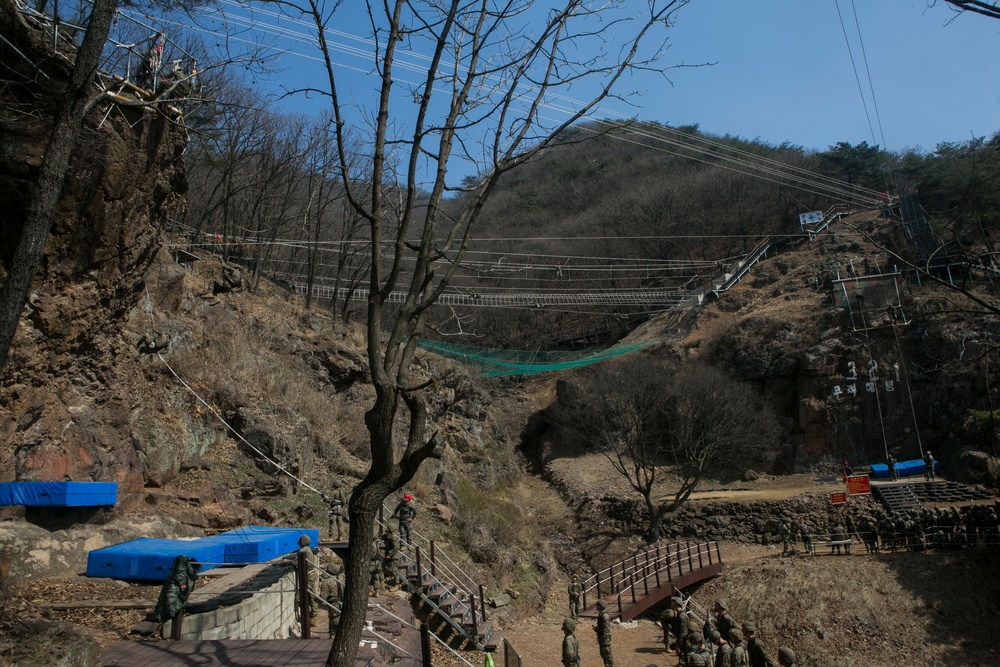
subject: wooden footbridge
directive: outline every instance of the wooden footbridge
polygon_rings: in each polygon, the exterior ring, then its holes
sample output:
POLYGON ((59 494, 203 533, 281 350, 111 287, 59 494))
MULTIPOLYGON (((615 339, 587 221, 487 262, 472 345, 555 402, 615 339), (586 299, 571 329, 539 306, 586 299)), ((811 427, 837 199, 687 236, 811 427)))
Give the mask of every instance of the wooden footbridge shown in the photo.
POLYGON ((694 584, 721 574, 724 568, 718 542, 706 541, 697 543, 685 542, 655 546, 602 570, 583 581, 583 609, 580 616, 596 617, 598 600, 607 601, 609 614, 627 622, 679 591, 694 584))

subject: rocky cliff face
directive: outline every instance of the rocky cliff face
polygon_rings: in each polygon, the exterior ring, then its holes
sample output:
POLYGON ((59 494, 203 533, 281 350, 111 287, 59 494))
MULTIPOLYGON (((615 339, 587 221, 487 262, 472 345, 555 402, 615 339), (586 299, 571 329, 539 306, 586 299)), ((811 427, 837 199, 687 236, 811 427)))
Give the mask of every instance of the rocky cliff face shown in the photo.
MULTIPOLYGON (((5 480, 115 479, 131 492, 141 488, 143 478, 130 436, 130 418, 135 406, 136 366, 122 360, 121 349, 132 344, 122 334, 123 319, 143 295, 148 271, 160 248, 160 229, 169 216, 178 211, 187 185, 182 157, 188 137, 171 112, 102 103, 88 117, 76 150, 40 270, 14 342, 0 390, 0 475, 5 480)), ((58 68, 49 68, 49 79, 32 74, 24 60, 4 49, 3 78, 16 82, 0 90, 0 196, 4 205, 0 261, 4 270, 9 266, 49 136, 52 100, 69 73, 58 68)), ((39 43, 26 31, 13 32, 27 58, 42 63, 39 43)))

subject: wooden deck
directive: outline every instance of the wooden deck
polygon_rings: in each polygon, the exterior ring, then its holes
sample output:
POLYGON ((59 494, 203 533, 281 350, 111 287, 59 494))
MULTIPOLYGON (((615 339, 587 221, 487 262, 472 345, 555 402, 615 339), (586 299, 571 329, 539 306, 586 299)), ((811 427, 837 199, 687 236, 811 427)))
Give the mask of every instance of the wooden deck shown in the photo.
MULTIPOLYGON (((174 641, 141 642, 135 641, 119 642, 104 650, 101 655, 103 667, 224 667, 324 667, 333 643, 331 639, 262 640, 174 641)), ((368 667, 373 664, 370 658, 359 658, 355 667, 368 667)))

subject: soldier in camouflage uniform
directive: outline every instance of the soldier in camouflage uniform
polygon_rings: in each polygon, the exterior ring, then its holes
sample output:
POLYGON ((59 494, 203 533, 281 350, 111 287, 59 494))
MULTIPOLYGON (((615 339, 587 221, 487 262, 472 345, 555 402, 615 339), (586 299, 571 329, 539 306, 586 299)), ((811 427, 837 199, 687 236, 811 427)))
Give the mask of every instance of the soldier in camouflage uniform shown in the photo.
POLYGON ((785 524, 784 521, 778 521, 778 533, 782 540, 782 557, 789 553, 790 550, 794 555, 794 538, 788 525, 785 524))
POLYGON ((405 494, 394 510, 393 515, 398 519, 399 533, 401 543, 407 546, 412 546, 412 523, 416 515, 416 509, 411 494, 405 494))
POLYGON ((813 554, 813 545, 811 536, 807 527, 803 519, 799 519, 797 529, 805 549, 808 554, 813 554))
POLYGON ((375 596, 381 595, 384 583, 384 572, 382 566, 382 555, 380 551, 380 540, 377 534, 373 539, 372 550, 372 554, 369 562, 370 584, 373 590, 375 596))
POLYGON ((743 625, 743 631, 747 639, 747 646, 746 650, 747 654, 749 667, 775 667, 775 663, 767 654, 760 639, 756 637, 756 629, 754 624, 746 621, 743 625))
POLYGON ((678 655, 684 655, 684 645, 683 641, 687 633, 686 629, 690 620, 689 614, 683 608, 683 601, 679 596, 671 597, 670 604, 675 613, 674 616, 672 629, 675 642, 675 649, 678 655))
POLYGON ((571 618, 575 620, 578 619, 583 590, 582 586, 579 582, 578 577, 575 573, 571 578, 570 582, 567 587, 569 602, 569 609, 571 618))
POLYGON ((607 611, 607 603, 602 599, 597 604, 598 611, 599 613, 595 630, 597 634, 599 650, 604 666, 605 667, 614 667, 614 663, 611 646, 611 621, 610 616, 607 611))
MULTIPOLYGON (((719 599, 714 602, 712 613, 715 615, 715 626, 722 637, 728 641, 732 630, 739 626, 728 612, 728 603, 723 599, 719 599)), ((705 632, 707 638, 708 633, 707 628, 705 632)))
POLYGON ((337 628, 339 624, 342 589, 341 584, 337 577, 340 571, 331 564, 327 566, 326 574, 323 577, 320 586, 320 595, 327 602, 325 606, 328 614, 328 631, 331 638, 335 636, 337 628))
POLYGON ((706 646, 703 634, 699 632, 694 632, 689 638, 691 645, 686 655, 684 664, 688 667, 712 667, 713 663, 713 655, 711 649, 706 646))
POLYGON ((344 515, 346 508, 346 503, 344 494, 342 489, 338 488, 329 500, 328 515, 328 533, 331 540, 341 541, 343 538, 343 531, 344 515))
POLYGON ((790 648, 784 647, 780 647, 778 651, 778 659, 780 667, 793 667, 795 663, 795 654, 790 648))
POLYGON ((732 657, 731 667, 749 667, 749 658, 746 649, 743 632, 740 628, 736 628, 731 633, 732 657))
POLYGON ((382 563, 383 575, 385 582, 388 587, 394 587, 399 583, 399 565, 400 555, 397 540, 391 529, 388 526, 384 531, 382 539, 385 549, 385 553, 382 563))
POLYGON ((659 622, 661 626, 663 634, 663 638, 666 650, 670 650, 675 645, 674 634, 674 623, 677 613, 671 603, 662 613, 659 618, 659 622))
POLYGON ((565 618, 563 624, 564 637, 562 647, 562 663, 563 667, 580 667, 579 646, 578 640, 574 633, 576 628, 576 621, 571 618, 565 618))
POLYGON ((717 631, 713 630, 706 637, 707 641, 715 648, 715 660, 714 667, 734 667, 733 658, 733 646, 717 631))

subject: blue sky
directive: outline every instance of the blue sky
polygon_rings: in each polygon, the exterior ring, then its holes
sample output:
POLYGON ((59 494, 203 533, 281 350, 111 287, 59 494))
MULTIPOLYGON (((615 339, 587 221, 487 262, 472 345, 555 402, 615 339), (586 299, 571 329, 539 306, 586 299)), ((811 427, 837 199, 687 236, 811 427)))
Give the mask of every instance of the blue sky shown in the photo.
MULTIPOLYGON (((808 148, 823 149, 839 141, 873 143, 835 0, 697 0, 686 7, 679 18, 668 58, 690 63, 713 61, 714 67, 673 71, 674 88, 648 92, 642 114, 674 125, 698 122, 706 132, 735 134, 776 143, 786 140, 808 148)), ((988 136, 1000 129, 1000 21, 967 13, 957 17, 941 2, 930 8, 925 0, 853 0, 838 0, 875 132, 875 141, 892 151, 915 146, 931 151, 938 142, 967 140, 973 135, 988 136), (882 132, 878 126, 858 36, 858 23, 872 79, 882 132)))
MULTIPOLYGON (((705 67, 668 70, 669 83, 650 73, 627 82, 622 87, 640 92, 635 109, 619 103, 608 103, 600 115, 624 114, 674 125, 698 124, 704 132, 762 139, 775 145, 784 141, 820 151, 840 141, 877 143, 894 152, 913 147, 931 151, 938 143, 964 141, 974 136, 990 136, 1000 128, 1000 21, 970 14, 958 16, 941 0, 875 0, 692 0, 680 13, 670 35, 671 47, 663 60, 664 65, 714 63, 705 67), (844 33, 845 26, 860 84, 856 78, 844 33), (869 72, 876 93, 873 101, 869 83, 869 72)), ((285 42, 283 37, 274 45, 300 53, 284 55, 278 78, 257 83, 269 90, 325 80, 316 48, 302 42, 285 42)), ((364 33, 360 0, 346 0, 346 13, 334 24, 344 44, 364 45, 350 36, 364 33)), ((376 80, 348 67, 343 92, 355 100, 374 102, 376 80)), ((315 110, 321 103, 297 98, 282 103, 290 110, 315 110)), ((369 65, 349 55, 339 54, 340 62, 365 69, 369 65)), ((235 11, 228 0, 222 0, 223 9, 235 11)), ((288 26, 297 30, 308 31, 308 25, 288 26)))

